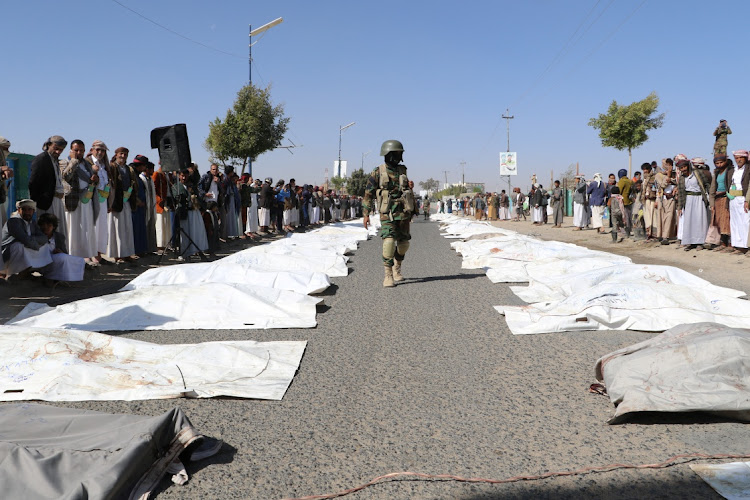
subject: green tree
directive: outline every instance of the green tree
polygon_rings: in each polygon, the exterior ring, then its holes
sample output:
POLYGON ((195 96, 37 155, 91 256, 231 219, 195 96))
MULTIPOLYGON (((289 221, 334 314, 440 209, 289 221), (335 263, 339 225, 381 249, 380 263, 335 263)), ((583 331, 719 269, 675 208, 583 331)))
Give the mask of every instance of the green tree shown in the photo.
POLYGON ((330 179, 330 181, 334 188, 337 192, 341 190, 341 189, 346 183, 346 178, 340 176, 336 176, 330 179))
POLYGON ((419 182, 419 186, 423 189, 427 191, 433 192, 437 190, 439 187, 439 181, 432 178, 430 178, 425 181, 421 181, 419 182))
POLYGON ((366 175, 363 168, 359 168, 361 169, 354 170, 351 175, 347 180, 346 185, 348 193, 352 195, 359 196, 364 196, 365 191, 368 179, 368 175, 366 175))
POLYGON ((262 90, 249 83, 239 91, 232 108, 228 110, 223 121, 218 117, 209 124, 209 133, 204 146, 209 153, 212 162, 220 163, 224 166, 231 165, 237 170, 240 165, 243 173, 249 158, 255 159, 262 154, 279 146, 286 132, 290 118, 284 117, 283 105, 272 106, 269 86, 262 90))
POLYGON ((634 102, 628 105, 620 105, 613 100, 606 113, 590 119, 588 125, 599 131, 599 136, 604 147, 613 147, 621 151, 627 149, 629 156, 629 175, 632 169, 632 150, 639 147, 648 140, 648 131, 662 127, 664 117, 664 113, 655 116, 659 103, 659 99, 657 93, 653 92, 643 100, 634 102))

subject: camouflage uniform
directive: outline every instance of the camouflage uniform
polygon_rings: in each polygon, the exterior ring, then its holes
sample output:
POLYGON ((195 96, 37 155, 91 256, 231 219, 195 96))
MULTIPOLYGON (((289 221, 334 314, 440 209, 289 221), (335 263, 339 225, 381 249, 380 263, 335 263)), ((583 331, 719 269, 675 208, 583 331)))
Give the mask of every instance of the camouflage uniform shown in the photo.
POLYGON ((377 191, 383 189, 388 195, 387 207, 379 207, 381 225, 380 236, 384 240, 383 261, 385 266, 390 267, 394 266, 394 259, 398 261, 403 260, 411 238, 409 231, 409 223, 412 215, 411 211, 405 210, 402 196, 408 189, 408 179, 406 175, 406 166, 400 165, 394 168, 384 163, 373 170, 368 179, 362 204, 364 216, 369 216, 374 203, 378 203, 377 191), (382 188, 380 186, 381 168, 385 170, 388 180, 382 188), (386 242, 387 239, 395 240, 395 252, 391 253, 391 244, 386 242))
POLYGON ((429 219, 430 213, 430 207, 431 203, 429 199, 425 199, 423 203, 423 207, 422 207, 424 215, 425 220, 429 219))
POLYGON ((728 135, 732 133, 731 128, 727 125, 723 127, 720 124, 715 130, 713 134, 716 138, 714 148, 714 156, 727 154, 728 140, 728 135))

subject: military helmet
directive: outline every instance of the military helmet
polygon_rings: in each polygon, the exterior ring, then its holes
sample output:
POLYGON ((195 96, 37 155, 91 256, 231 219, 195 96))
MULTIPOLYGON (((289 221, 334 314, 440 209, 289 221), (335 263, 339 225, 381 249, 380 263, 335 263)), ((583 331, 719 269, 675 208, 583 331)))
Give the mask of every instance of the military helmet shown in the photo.
POLYGON ((387 153, 395 151, 400 152, 404 152, 403 146, 401 142, 397 140, 388 140, 383 143, 381 147, 380 156, 384 156, 388 154, 387 153))

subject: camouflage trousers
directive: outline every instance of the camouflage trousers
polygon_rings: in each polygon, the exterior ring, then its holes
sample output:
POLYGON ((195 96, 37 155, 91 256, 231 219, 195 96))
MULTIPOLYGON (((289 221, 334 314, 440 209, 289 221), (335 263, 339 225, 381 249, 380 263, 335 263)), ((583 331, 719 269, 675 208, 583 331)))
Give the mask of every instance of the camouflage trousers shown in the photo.
POLYGON ((383 262, 385 267, 392 267, 394 264, 394 259, 402 262, 409 247, 409 240, 411 239, 410 230, 410 219, 404 220, 381 220, 381 226, 380 235, 383 240, 383 262))

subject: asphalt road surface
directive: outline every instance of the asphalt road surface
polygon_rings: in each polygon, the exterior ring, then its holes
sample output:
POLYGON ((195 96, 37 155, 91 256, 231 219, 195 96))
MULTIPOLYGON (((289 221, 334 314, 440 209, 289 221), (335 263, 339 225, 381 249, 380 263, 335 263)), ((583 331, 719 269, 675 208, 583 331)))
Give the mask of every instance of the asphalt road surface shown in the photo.
MULTIPOLYGON (((748 453, 747 425, 700 415, 674 416, 646 415, 612 427, 605 422, 615 412, 607 397, 589 393, 595 361, 602 355, 653 336, 637 332, 584 332, 513 337, 493 305, 523 303, 504 285, 491 283, 481 271, 460 269, 461 260, 438 231, 437 223, 418 220, 412 224, 412 243, 403 267, 406 281, 391 289, 383 289, 379 237, 363 243, 351 258, 349 277, 335 278, 318 315, 318 328, 293 330, 134 332, 124 336, 159 343, 179 343, 221 340, 308 340, 308 346, 298 373, 281 402, 225 398, 190 400, 58 403, 65 406, 104 411, 155 415, 179 404, 200 432, 226 441, 219 455, 187 466, 191 482, 180 488, 164 480, 156 498, 205 499, 228 498, 276 499, 333 493, 366 483, 377 476, 403 471, 498 480, 621 463, 651 465, 683 453, 748 453)), ((346 497, 360 499, 646 498, 720 498, 683 463, 664 469, 633 469, 496 484, 402 477, 387 480, 346 497)))

